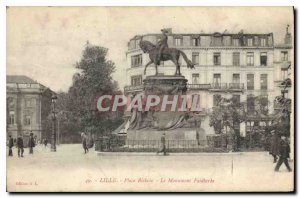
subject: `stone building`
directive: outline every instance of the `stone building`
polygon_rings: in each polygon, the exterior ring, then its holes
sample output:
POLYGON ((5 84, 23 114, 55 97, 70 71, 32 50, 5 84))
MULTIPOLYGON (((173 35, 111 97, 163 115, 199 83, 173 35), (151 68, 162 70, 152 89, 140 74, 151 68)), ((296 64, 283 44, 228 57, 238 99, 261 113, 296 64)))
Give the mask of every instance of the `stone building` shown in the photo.
MULTIPOLYGON (((173 33, 169 28, 168 40, 168 44, 170 48, 174 47, 185 52, 187 56, 192 62, 196 64, 195 69, 188 69, 185 62, 180 57, 181 72, 188 81, 188 94, 200 94, 200 99, 199 104, 202 109, 204 114, 208 115, 216 104, 220 97, 233 98, 239 101, 243 101, 247 103, 247 113, 254 111, 254 97, 260 97, 265 99, 268 112, 268 116, 257 118, 254 113, 253 116, 248 116, 247 122, 240 124, 239 129, 242 137, 246 137, 256 126, 256 129, 262 128, 271 123, 271 116, 274 111, 274 98, 281 93, 278 82, 282 80, 285 71, 283 67, 287 67, 286 63, 290 63, 293 59, 292 54, 291 34, 287 32, 284 45, 276 45, 274 42, 273 33, 257 34, 259 33, 245 33, 242 31, 233 34, 229 33, 217 33, 207 34, 203 33, 181 34, 173 33)), ((149 61, 148 54, 143 53, 139 47, 141 36, 135 36, 128 42, 127 61, 127 86, 124 87, 125 94, 134 94, 143 90, 143 81, 146 77, 143 72, 145 66, 149 61)), ((175 66, 171 61, 167 61, 158 66, 159 75, 173 75, 175 71, 175 66)), ((202 127, 207 134, 214 134, 213 128, 209 126, 209 119, 207 115, 202 124, 202 127)), ((161 34, 145 34, 142 38, 156 44, 161 34)), ((154 67, 149 66, 147 70, 147 75, 154 75, 154 67)))
POLYGON ((48 116, 51 110, 51 97, 53 93, 50 89, 42 85, 37 82, 26 76, 7 75, 6 82, 6 93, 7 105, 6 109, 7 115, 7 135, 12 135, 13 138, 16 138, 18 134, 22 134, 25 138, 29 136, 30 133, 33 133, 37 140, 39 140, 48 135, 45 133, 49 133, 45 127, 45 123, 48 116))

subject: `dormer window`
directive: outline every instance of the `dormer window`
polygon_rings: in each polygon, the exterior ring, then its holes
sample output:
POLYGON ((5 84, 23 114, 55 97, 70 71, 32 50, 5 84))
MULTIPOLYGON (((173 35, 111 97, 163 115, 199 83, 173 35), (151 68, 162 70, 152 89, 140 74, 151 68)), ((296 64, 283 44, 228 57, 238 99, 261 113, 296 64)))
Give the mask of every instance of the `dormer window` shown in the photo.
POLYGON ((247 46, 253 46, 253 38, 248 38, 247 41, 247 46))

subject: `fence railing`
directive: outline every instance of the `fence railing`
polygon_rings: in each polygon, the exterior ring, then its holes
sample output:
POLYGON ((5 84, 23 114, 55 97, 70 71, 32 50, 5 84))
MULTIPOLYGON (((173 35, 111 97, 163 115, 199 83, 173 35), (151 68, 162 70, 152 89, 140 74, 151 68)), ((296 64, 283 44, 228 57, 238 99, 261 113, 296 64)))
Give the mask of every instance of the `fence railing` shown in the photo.
MULTIPOLYGON (((96 141, 96 150, 106 152, 156 152, 160 150, 163 146, 161 140, 131 140, 115 138, 115 139, 101 138, 96 141)), ((225 141, 221 138, 208 138, 208 140, 165 140, 165 146, 168 152, 227 152, 227 145, 224 144, 225 141)))

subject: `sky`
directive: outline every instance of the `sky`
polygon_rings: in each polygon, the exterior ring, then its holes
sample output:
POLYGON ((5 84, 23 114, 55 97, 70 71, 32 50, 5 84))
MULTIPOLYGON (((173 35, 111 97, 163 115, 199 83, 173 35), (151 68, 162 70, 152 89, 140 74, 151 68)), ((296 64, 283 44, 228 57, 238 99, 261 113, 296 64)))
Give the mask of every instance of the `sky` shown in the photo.
POLYGON ((100 45, 109 49, 108 59, 116 63, 116 71, 112 77, 118 82, 121 89, 126 85, 125 79, 127 65, 126 58, 127 42, 136 35, 150 33, 160 33, 161 28, 172 28, 174 33, 206 33, 221 32, 236 33, 243 29, 244 33, 274 33, 275 43, 283 43, 287 23, 291 27, 289 31, 293 32, 293 12, 292 7, 8 7, 7 12, 7 28, 6 32, 7 40, 7 75, 25 75, 31 78, 55 91, 67 91, 72 83, 72 77, 74 73, 79 72, 74 65, 80 59, 87 40, 94 45, 100 45))

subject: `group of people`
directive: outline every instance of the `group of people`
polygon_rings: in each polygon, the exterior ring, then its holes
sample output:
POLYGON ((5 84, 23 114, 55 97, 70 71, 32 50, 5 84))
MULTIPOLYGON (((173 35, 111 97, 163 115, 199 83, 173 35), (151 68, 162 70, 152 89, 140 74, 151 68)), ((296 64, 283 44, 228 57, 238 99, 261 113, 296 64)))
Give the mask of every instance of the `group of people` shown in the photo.
MULTIPOLYGON (((18 138, 17 138, 15 143, 14 140, 11 135, 9 135, 8 144, 9 149, 9 153, 8 156, 11 157, 13 156, 13 152, 12 149, 15 144, 18 150, 18 157, 24 157, 24 141, 22 136, 20 135, 18 135, 18 138)), ((33 154, 33 149, 35 146, 35 140, 33 136, 33 133, 31 133, 29 137, 28 146, 29 150, 29 154, 33 154)))
POLYGON ((290 147, 288 139, 285 135, 280 135, 274 130, 272 130, 271 133, 272 134, 271 141, 271 145, 269 153, 273 156, 273 163, 277 163, 275 167, 275 171, 278 172, 280 167, 284 163, 289 172, 292 171, 291 167, 290 167, 288 159, 290 158, 290 147))

